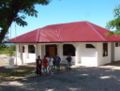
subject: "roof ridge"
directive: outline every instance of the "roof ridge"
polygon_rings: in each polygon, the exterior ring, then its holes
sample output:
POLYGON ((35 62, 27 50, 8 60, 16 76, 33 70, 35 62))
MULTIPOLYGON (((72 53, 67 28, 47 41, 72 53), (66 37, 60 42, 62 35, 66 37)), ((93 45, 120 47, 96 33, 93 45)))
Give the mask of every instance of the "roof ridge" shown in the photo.
POLYGON ((106 39, 102 34, 101 36, 100 32, 96 31, 96 29, 92 26, 90 22, 86 22, 88 25, 89 26, 99 35, 100 35, 101 38, 106 41, 106 39))
POLYGON ((76 23, 86 22, 87 24, 88 21, 83 20, 85 21, 79 21, 67 22, 60 23, 54 24, 49 24, 43 27, 44 28, 50 26, 55 26, 58 25, 56 26, 60 25, 64 25, 76 23))

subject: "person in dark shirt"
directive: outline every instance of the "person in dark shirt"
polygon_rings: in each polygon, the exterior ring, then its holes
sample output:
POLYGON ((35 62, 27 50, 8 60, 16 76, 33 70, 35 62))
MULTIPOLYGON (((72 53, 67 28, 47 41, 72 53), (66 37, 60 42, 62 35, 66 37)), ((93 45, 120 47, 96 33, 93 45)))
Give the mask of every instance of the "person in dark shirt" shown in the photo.
POLYGON ((68 64, 68 69, 70 70, 71 69, 71 65, 72 59, 71 55, 68 55, 66 59, 68 64))
POLYGON ((42 75, 40 74, 42 74, 41 70, 42 64, 42 59, 41 61, 40 56, 38 56, 36 60, 36 74, 42 75))
POLYGON ((58 72, 60 70, 60 66, 61 58, 57 55, 55 58, 56 65, 58 72))

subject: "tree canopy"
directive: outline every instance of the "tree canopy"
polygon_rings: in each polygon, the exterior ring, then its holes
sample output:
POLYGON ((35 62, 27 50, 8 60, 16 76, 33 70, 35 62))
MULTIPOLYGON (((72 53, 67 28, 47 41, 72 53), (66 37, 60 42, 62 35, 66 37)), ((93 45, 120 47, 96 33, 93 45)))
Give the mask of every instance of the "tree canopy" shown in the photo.
POLYGON ((7 34, 8 30, 12 23, 13 22, 15 22, 17 25, 22 26, 23 26, 23 27, 27 25, 27 22, 25 21, 26 15, 31 16, 37 17, 37 13, 39 12, 35 9, 35 6, 36 4, 41 5, 46 5, 51 1, 49 0, 0 0, 0 43, 2 43, 3 39, 4 39, 6 34, 7 34))
POLYGON ((120 34, 120 5, 114 9, 114 19, 110 21, 107 23, 107 27, 110 29, 114 29, 115 31, 115 33, 120 34))

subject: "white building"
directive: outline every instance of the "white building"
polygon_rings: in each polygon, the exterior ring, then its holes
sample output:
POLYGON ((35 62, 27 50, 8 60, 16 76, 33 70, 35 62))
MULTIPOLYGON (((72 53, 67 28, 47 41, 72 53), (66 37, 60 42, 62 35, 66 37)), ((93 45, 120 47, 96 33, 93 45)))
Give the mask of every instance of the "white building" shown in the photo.
POLYGON ((18 65, 22 65, 25 64, 35 62, 36 57, 39 55, 43 58, 43 56, 47 54, 49 56, 59 55, 61 57, 62 61, 62 63, 66 63, 66 56, 70 54, 71 54, 73 59, 71 63, 75 66, 83 65, 81 66, 98 66, 102 65, 116 61, 119 61, 120 59, 120 36, 111 34, 111 32, 106 29, 96 25, 89 22, 83 21, 85 22, 77 22, 62 24, 50 25, 33 31, 22 35, 10 40, 10 42, 15 43, 16 43, 16 59, 14 63, 18 65))

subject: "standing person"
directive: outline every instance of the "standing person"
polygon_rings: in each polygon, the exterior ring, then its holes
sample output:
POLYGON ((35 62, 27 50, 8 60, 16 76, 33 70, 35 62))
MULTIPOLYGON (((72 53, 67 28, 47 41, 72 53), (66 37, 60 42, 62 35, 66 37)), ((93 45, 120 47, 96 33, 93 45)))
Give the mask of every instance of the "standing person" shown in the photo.
POLYGON ((47 56, 44 56, 43 61, 43 71, 45 74, 48 73, 48 61, 47 56))
POLYGON ((53 68, 55 71, 56 67, 56 59, 54 55, 53 60, 53 68))
POLYGON ((68 68, 70 71, 71 67, 71 63, 72 59, 71 55, 68 55, 66 59, 68 64, 68 68))
POLYGON ((58 55, 55 57, 57 70, 60 70, 60 65, 61 59, 58 55))
POLYGON ((53 60, 54 60, 52 56, 50 56, 48 61, 49 67, 48 66, 49 72, 50 73, 52 73, 53 69, 53 60))
POLYGON ((40 56, 38 56, 36 60, 36 74, 42 75, 40 74, 42 74, 41 70, 42 64, 42 59, 41 61, 40 56))

